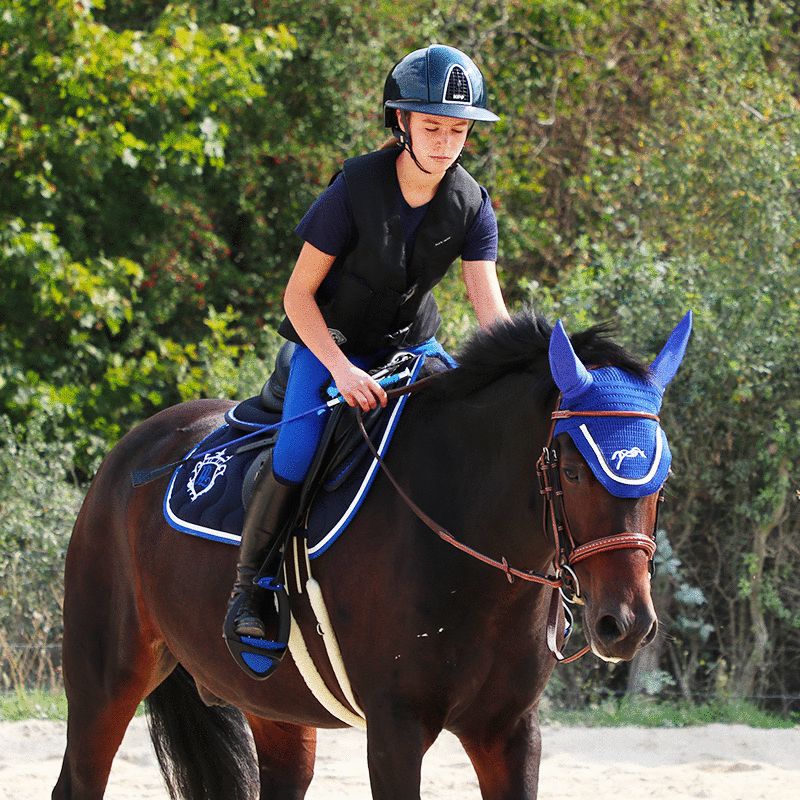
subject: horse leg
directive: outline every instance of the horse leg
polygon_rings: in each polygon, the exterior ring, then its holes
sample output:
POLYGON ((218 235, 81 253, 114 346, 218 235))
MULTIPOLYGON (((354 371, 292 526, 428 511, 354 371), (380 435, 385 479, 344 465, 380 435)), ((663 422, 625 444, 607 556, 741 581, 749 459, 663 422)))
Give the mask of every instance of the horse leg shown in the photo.
POLYGON ((423 757, 439 733, 441 728, 433 730, 417 719, 408 718, 403 713, 387 711, 379 715, 367 713, 367 740, 369 773, 373 800, 420 800, 421 765, 423 757))
POLYGON ((316 748, 316 728, 267 720, 250 714, 245 714, 253 735, 259 765, 260 793, 261 800, 302 800, 305 796, 313 776, 316 748))
POLYGON ((101 556, 90 535, 94 529, 111 531, 111 521, 105 527, 89 528, 86 503, 80 516, 68 551, 65 575, 64 628, 62 651, 64 681, 68 704, 67 739, 61 772, 52 796, 56 800, 88 800, 102 797, 108 780, 112 761, 140 701, 170 673, 176 662, 153 630, 143 620, 139 612, 134 589, 120 577, 125 575, 125 561, 114 552, 112 544, 101 556))
POLYGON ((121 743, 127 728, 140 702, 149 692, 172 668, 174 661, 165 651, 160 657, 151 649, 134 652, 133 641, 119 655, 119 663, 109 663, 110 659, 87 646, 85 658, 75 661, 76 644, 73 639, 69 647, 74 655, 64 657, 65 685, 68 703, 67 741, 60 775, 52 795, 53 800, 98 800, 103 797, 114 757, 121 743))
POLYGON ((535 800, 538 792, 538 781, 541 752, 541 740, 537 710, 532 710, 506 727, 486 729, 477 734, 466 734, 459 732, 458 736, 477 773, 482 797, 486 800, 535 800))

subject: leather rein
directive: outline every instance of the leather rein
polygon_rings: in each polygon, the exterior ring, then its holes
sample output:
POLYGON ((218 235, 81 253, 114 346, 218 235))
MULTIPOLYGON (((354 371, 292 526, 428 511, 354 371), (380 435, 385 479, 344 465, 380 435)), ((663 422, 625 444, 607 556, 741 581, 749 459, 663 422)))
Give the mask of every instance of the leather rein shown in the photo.
MULTIPOLYGON (((578 416, 595 417, 634 417, 659 421, 659 416, 650 413, 629 411, 574 411, 560 410, 561 396, 552 415, 547 442, 535 464, 543 503, 543 532, 550 532, 555 550, 552 562, 553 574, 549 575, 512 567, 504 557, 496 560, 462 542, 420 508, 402 488, 377 451, 364 426, 362 409, 356 407, 357 424, 367 446, 401 499, 414 515, 443 541, 478 561, 503 572, 510 584, 517 579, 527 582, 550 587, 552 592, 549 608, 546 635, 548 647, 558 662, 566 664, 579 659, 591 649, 589 644, 570 656, 564 656, 558 646, 558 621, 562 598, 566 603, 583 605, 579 580, 573 568, 576 564, 598 554, 624 549, 640 549, 646 552, 651 569, 656 548, 655 535, 658 513, 652 534, 626 531, 577 545, 570 530, 563 491, 561 487, 558 452, 553 446, 553 436, 557 420, 578 416)), ((426 378, 404 387, 388 390, 387 395, 390 399, 419 391, 431 378, 426 378)), ((565 616, 572 628, 572 613, 564 605, 565 616)), ((659 494, 659 507, 663 497, 663 487, 659 494)))

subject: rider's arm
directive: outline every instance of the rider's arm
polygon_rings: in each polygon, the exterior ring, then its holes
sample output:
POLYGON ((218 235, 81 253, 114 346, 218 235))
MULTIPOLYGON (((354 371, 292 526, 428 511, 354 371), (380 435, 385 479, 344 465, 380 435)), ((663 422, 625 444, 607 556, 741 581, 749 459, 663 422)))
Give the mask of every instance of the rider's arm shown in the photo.
POLYGON ((351 363, 332 338, 315 298, 315 294, 330 270, 336 258, 305 242, 289 280, 284 295, 285 311, 301 340, 330 372, 337 387, 350 406, 359 405, 365 410, 375 407, 377 401, 386 406, 387 399, 384 389, 365 372, 351 363))
POLYGON ((466 287, 467 295, 472 305, 479 323, 481 327, 487 327, 499 320, 508 320, 509 316, 502 294, 497 276, 496 265, 494 261, 466 261, 462 262, 462 276, 466 287))

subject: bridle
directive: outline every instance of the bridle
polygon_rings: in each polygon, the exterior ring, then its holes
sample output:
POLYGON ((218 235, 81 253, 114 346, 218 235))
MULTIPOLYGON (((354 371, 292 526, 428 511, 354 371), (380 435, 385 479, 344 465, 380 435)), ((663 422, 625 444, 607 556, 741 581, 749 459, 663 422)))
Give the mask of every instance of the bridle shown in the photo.
MULTIPOLYGON (((372 442, 365 428, 361 409, 356 407, 357 424, 368 448, 401 499, 417 518, 445 542, 484 564, 502 571, 511 584, 517 579, 550 587, 552 591, 548 614, 546 639, 549 648, 558 662, 569 663, 585 655, 590 649, 589 645, 568 657, 562 654, 557 644, 559 612, 563 603, 583 605, 579 581, 574 569, 575 565, 595 555, 623 549, 640 549, 646 552, 651 573, 656 546, 655 537, 658 515, 657 511, 652 535, 631 531, 621 532, 578 545, 573 538, 569 525, 564 496, 560 480, 558 451, 553 447, 555 426, 558 420, 577 416, 596 417, 634 417, 659 421, 659 416, 650 413, 630 411, 569 411, 560 409, 560 395, 552 415, 547 441, 536 463, 536 468, 543 504, 543 532, 550 532, 555 552, 552 562, 553 574, 549 575, 512 567, 504 557, 498 561, 463 543, 421 509, 401 487, 372 442)), ((387 391, 389 399, 416 391, 429 380, 427 378, 407 386, 387 391)), ((573 616, 565 604, 564 613, 571 629, 573 616)), ((663 486, 659 493, 657 510, 663 500, 663 486)))
MULTIPOLYGON (((556 576, 561 579, 560 595, 567 604, 584 605, 579 579, 574 569, 575 565, 595 555, 625 549, 642 549, 647 555, 649 568, 652 574, 654 557, 656 550, 655 535, 658 519, 658 511, 664 498, 663 487, 659 490, 653 529, 650 535, 636 531, 625 531, 603 537, 578 545, 571 532, 560 476, 559 452, 553 447, 555 427, 558 420, 576 417, 593 417, 642 418, 661 422, 657 415, 645 412, 627 411, 572 411, 560 409, 561 399, 560 395, 555 409, 552 413, 547 442, 537 461, 536 468, 543 504, 543 516, 542 527, 546 535, 549 529, 554 547, 553 565, 556 576)), ((552 599, 547 630, 548 645, 558 661, 567 663, 581 657, 590 649, 588 645, 572 656, 564 658, 557 646, 552 599)), ((573 616, 566 605, 563 610, 571 626, 573 616)))

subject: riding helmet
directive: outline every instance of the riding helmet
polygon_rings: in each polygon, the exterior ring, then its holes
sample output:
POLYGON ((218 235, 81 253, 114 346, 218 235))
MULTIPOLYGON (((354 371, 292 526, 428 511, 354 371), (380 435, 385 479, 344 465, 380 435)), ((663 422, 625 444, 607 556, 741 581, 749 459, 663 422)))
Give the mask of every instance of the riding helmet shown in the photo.
POLYGON ((500 118, 486 108, 486 90, 483 77, 479 69, 469 57, 458 49, 444 45, 435 44, 411 52, 394 66, 387 77, 384 88, 384 113, 385 127, 397 128, 397 121, 393 109, 422 112, 434 115, 481 121, 496 121, 500 118))

